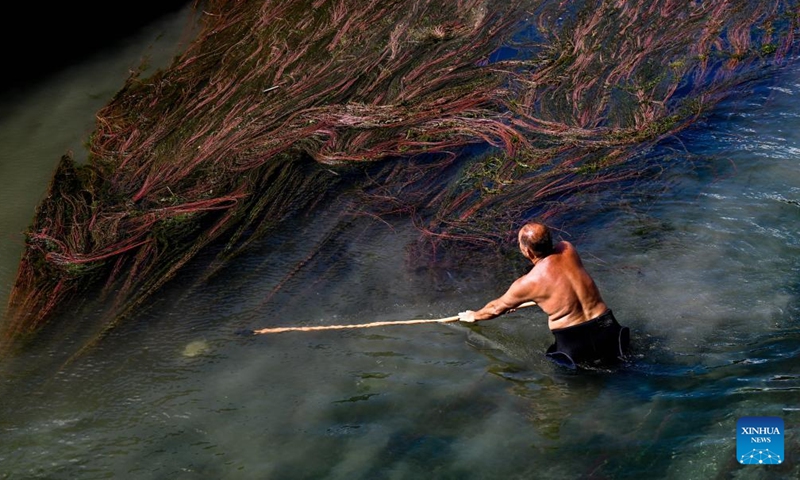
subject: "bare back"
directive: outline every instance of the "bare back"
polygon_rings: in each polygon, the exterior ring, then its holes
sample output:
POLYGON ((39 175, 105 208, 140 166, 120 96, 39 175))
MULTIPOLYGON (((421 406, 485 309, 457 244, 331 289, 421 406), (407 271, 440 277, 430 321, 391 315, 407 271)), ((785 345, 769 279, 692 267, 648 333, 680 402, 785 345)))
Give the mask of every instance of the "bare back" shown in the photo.
POLYGON ((548 323, 551 330, 563 328, 582 323, 602 315, 608 309, 595 283, 585 269, 575 248, 569 242, 563 241, 555 245, 553 253, 538 261, 530 272, 516 281, 512 288, 517 296, 522 296, 537 303, 548 316, 548 323))

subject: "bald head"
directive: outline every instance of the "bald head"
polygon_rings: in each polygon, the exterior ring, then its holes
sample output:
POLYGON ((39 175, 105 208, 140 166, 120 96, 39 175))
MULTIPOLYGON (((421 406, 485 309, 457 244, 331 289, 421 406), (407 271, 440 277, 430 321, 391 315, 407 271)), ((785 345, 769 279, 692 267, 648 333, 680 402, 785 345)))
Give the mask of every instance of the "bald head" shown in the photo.
POLYGON ((553 249, 551 234, 549 228, 545 225, 536 222, 532 222, 523 226, 520 230, 518 236, 520 247, 524 252, 527 252, 527 256, 535 256, 541 258, 550 254, 553 249))

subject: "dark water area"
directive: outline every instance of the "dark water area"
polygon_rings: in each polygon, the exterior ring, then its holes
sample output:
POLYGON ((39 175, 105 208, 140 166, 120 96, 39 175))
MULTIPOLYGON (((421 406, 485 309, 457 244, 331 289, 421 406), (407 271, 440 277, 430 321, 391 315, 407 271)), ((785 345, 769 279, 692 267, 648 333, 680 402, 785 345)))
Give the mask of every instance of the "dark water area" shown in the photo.
MULTIPOLYGON (((530 308, 480 325, 429 325, 256 336, 240 335, 242 329, 445 317, 495 298, 526 267, 522 257, 512 258, 492 271, 412 269, 408 256, 419 232, 407 218, 381 222, 352 214, 357 203, 345 190, 316 215, 302 215, 206 281, 201 281, 202 257, 154 297, 134 321, 123 323, 71 364, 62 363, 84 340, 79 324, 97 321, 90 301, 62 315, 63 327, 0 367, 0 478, 193 478, 358 479, 799 478, 800 355, 800 168, 800 68, 793 58, 786 68, 761 74, 686 130, 642 152, 642 165, 662 167, 661 175, 583 195, 574 210, 555 219, 556 236, 574 242, 619 320, 633 329, 633 359, 618 370, 575 373, 549 363, 542 354, 552 340, 544 315, 530 308), (785 422, 785 461, 780 465, 740 465, 736 459, 736 421, 743 416, 778 416, 785 422)), ((184 17, 169 17, 118 54, 75 66, 71 76, 60 75, 24 96, 2 100, 9 113, 0 125, 1 212, 0 276, 5 300, 21 250, 21 234, 61 153, 69 147, 79 153, 95 112, 113 92, 144 50, 172 55, 184 17), (98 83, 98 71, 119 71, 117 78, 98 83)))
POLYGON ((142 1, 130 6, 113 6, 105 2, 58 2, 50 4, 45 11, 36 2, 19 2, 12 7, 6 18, 10 28, 3 29, 0 35, 5 67, 0 80, 0 93, 26 90, 61 71, 103 52, 118 50, 125 41, 156 21, 168 15, 176 13, 192 3, 186 0, 142 1))

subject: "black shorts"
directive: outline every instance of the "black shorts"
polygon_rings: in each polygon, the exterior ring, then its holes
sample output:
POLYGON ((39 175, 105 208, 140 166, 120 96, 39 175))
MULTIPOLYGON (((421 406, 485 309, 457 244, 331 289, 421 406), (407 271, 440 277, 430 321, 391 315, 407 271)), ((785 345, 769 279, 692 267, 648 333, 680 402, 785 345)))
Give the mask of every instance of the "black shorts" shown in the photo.
POLYGON ((609 365, 625 359, 630 341, 630 335, 629 328, 621 326, 615 318, 611 310, 607 310, 605 313, 589 321, 560 329, 552 330, 556 342, 548 348, 546 355, 555 362, 573 369, 579 366, 588 366, 593 367, 609 365))

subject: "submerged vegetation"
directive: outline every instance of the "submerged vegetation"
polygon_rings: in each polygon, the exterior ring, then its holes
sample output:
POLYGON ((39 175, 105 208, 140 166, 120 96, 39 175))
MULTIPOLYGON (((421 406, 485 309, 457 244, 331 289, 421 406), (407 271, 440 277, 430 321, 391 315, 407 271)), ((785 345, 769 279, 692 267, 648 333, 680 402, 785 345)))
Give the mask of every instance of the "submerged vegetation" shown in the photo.
POLYGON ((545 219, 569 208, 568 194, 612 184, 649 173, 637 159, 649 146, 689 125, 736 88, 784 63, 795 52, 798 12, 796 1, 689 1, 665 0, 507 1, 358 0, 208 1, 195 5, 201 28, 196 38, 171 66, 146 78, 136 73, 97 115, 96 129, 88 140, 89 161, 81 166, 65 155, 26 235, 26 247, 2 329, 6 347, 36 333, 66 304, 88 293, 112 299, 109 324, 128 315, 199 253, 214 245, 217 258, 208 267, 210 274, 287 220, 314 208, 344 188, 360 192, 361 213, 377 218, 402 215, 412 218, 420 231, 419 243, 410 251, 417 262, 436 262, 445 251, 495 248, 512 236, 520 223, 534 215, 545 219), (467 155, 468 147, 480 148, 483 153, 467 155))

